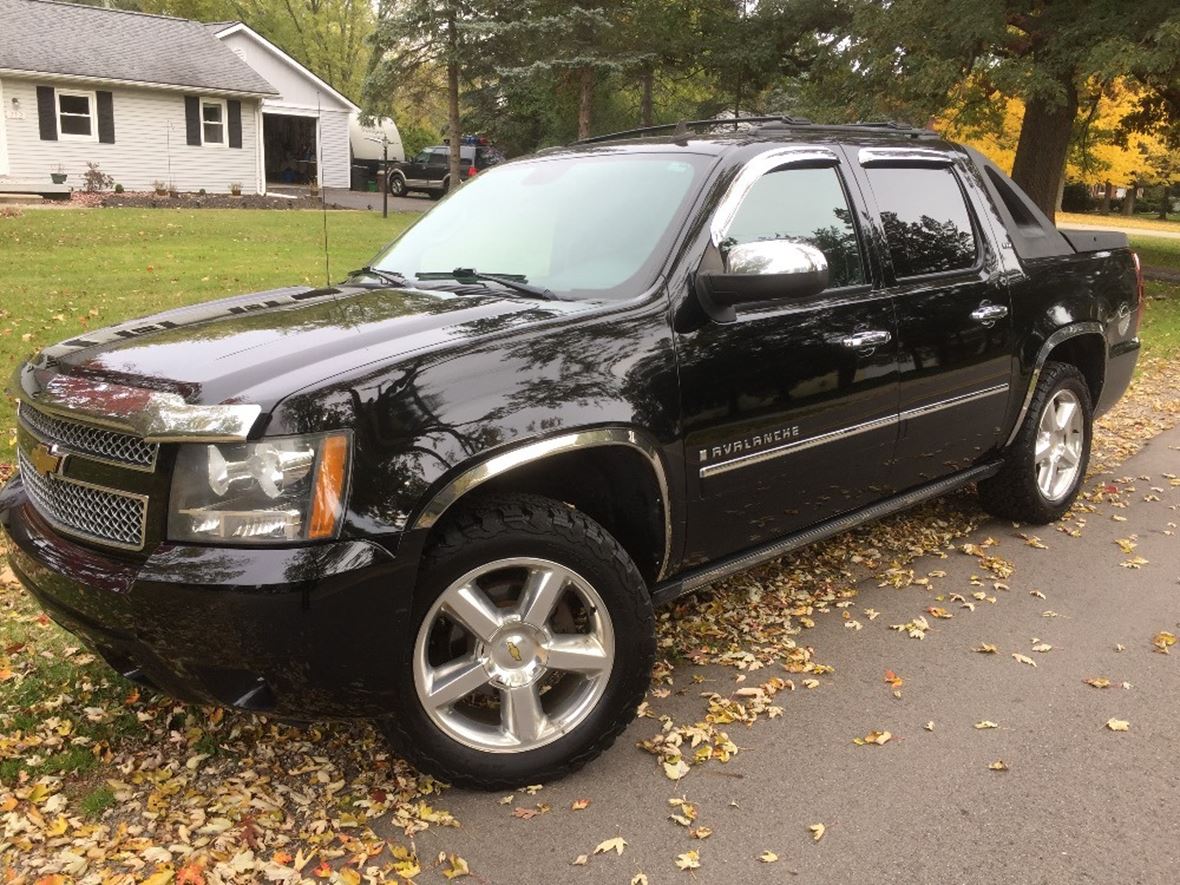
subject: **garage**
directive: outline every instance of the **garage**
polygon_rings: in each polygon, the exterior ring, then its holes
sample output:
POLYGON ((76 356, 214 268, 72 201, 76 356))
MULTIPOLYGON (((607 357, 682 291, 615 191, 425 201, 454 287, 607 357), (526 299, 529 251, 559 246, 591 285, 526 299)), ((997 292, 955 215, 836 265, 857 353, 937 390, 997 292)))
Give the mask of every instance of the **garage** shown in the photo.
POLYGON ((271 113, 263 109, 263 166, 267 185, 282 185, 307 184, 319 181, 319 157, 317 123, 316 117, 271 113))
POLYGON ((219 22, 206 25, 222 42, 273 86, 279 96, 263 100, 259 123, 263 131, 257 161, 261 177, 270 185, 301 185, 316 181, 321 187, 349 188, 351 176, 351 157, 349 131, 349 117, 360 112, 358 106, 283 51, 241 22, 219 22))

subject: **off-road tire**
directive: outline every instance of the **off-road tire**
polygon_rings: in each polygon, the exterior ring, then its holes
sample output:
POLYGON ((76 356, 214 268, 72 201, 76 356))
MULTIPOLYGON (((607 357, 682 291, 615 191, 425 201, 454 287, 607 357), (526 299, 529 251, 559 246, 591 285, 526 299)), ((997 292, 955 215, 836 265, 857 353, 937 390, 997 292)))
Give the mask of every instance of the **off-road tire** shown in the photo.
POLYGON ((405 196, 408 192, 407 184, 404 177, 399 174, 394 174, 389 178, 388 192, 391 196, 400 197, 405 196))
POLYGON ((486 498, 449 516, 424 556, 412 606, 410 637, 414 637, 435 600, 454 580, 482 564, 506 558, 524 556, 545 558, 573 568, 593 585, 607 607, 613 625, 615 656, 607 687, 592 712, 569 733, 542 747, 517 753, 484 752, 456 742, 433 723, 419 701, 413 675, 413 641, 403 642, 395 663, 400 712, 378 723, 397 753, 440 780, 474 789, 513 789, 524 784, 548 782, 575 771, 607 749, 633 719, 647 689, 656 652, 654 615, 648 590, 632 559, 603 527, 583 513, 556 501, 533 494, 486 498))
POLYGON ((1037 525, 1053 522, 1069 510, 1085 480, 1093 433, 1093 410, 1090 389, 1082 373, 1072 365, 1060 362, 1047 362, 1041 372, 1029 408, 1019 432, 1004 454, 1002 468, 996 475, 978 483, 979 498, 984 510, 997 517, 1037 525), (1039 423, 1045 409, 1056 393, 1066 387, 1076 396, 1083 413, 1084 435, 1080 467, 1072 489, 1061 499, 1052 502, 1043 495, 1036 482, 1035 449, 1039 423))

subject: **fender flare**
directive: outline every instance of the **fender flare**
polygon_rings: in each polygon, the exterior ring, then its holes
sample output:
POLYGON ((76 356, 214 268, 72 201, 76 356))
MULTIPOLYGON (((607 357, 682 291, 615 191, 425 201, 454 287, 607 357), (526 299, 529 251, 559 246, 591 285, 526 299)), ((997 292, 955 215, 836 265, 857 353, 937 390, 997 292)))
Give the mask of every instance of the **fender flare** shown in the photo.
POLYGON ((1103 341, 1103 363, 1108 359, 1108 348, 1102 324, 1095 321, 1085 321, 1072 324, 1058 329, 1046 338, 1039 349, 1034 363, 1027 390, 1012 430, 1005 444, 1005 448, 1012 444, 1026 419, 1040 374, 1052 350, 1066 340, 1083 335, 1097 335, 1103 341))
POLYGON ((464 496, 487 481, 551 456, 598 447, 617 446, 628 448, 642 455, 650 466, 659 490, 664 525, 663 538, 664 550, 661 558, 659 580, 664 577, 669 566, 672 553, 671 503, 667 473, 657 445, 643 432, 633 428, 616 426, 580 430, 522 443, 506 450, 489 454, 477 463, 467 467, 435 491, 417 511, 410 528, 427 530, 434 526, 447 510, 464 496))

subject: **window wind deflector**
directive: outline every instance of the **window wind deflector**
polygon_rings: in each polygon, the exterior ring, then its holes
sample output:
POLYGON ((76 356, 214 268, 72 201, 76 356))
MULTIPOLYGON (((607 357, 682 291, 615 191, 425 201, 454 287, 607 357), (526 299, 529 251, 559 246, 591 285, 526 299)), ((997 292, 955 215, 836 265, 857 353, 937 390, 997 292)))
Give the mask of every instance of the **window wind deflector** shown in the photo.
POLYGON ((861 166, 866 167, 886 165, 891 166, 911 166, 924 167, 953 165, 953 158, 951 154, 928 148, 868 147, 859 149, 858 159, 861 166))
POLYGON ((549 289, 528 284, 527 278, 519 274, 486 273, 469 268, 457 268, 448 272, 421 272, 416 274, 416 279, 426 281, 444 279, 454 279, 463 283, 482 281, 493 282, 524 295, 542 300, 562 300, 549 289))

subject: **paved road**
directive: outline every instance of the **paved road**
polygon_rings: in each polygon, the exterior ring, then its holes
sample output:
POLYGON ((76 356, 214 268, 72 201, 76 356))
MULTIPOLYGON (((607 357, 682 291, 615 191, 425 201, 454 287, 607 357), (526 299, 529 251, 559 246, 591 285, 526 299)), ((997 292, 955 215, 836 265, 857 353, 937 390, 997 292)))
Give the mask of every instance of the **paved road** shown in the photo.
MULTIPOLYGON (((346 208, 382 212, 382 193, 355 191, 339 188, 325 188, 326 201, 346 208)), ((389 211, 425 212, 435 204, 426 196, 413 195, 404 197, 389 197, 389 211)), ((270 193, 286 193, 306 195, 306 187, 290 187, 269 185, 270 193)))
MULTIPOLYGON (((945 569, 934 590, 879 588, 874 580, 863 582, 854 610, 865 629, 845 630, 837 613, 822 615, 802 637, 834 671, 818 689, 779 694, 786 716, 729 731, 742 750, 728 765, 704 765, 674 785, 635 744, 658 730, 651 718, 635 723, 606 755, 572 777, 503 806, 496 795, 451 790, 438 801, 459 817, 461 830, 433 829, 417 837, 420 856, 457 850, 481 883, 627 882, 642 870, 651 882, 988 883, 1175 882, 1180 849, 1180 645, 1169 656, 1153 651, 1151 638, 1163 629, 1180 634, 1180 559, 1175 532, 1180 519, 1180 490, 1162 474, 1180 472, 1180 428, 1161 435, 1116 474, 1140 477, 1124 495, 1126 509, 1100 504, 1077 539, 1045 527, 1036 531, 1050 549, 1030 548, 1009 523, 989 522, 973 539, 996 538, 996 552, 1017 566, 1005 590, 995 591, 974 557, 960 553, 914 562, 917 575, 945 569), (714 829, 711 838, 697 842, 669 818, 668 798, 683 794, 699 806, 699 823, 714 829), (928 605, 946 606, 954 620, 934 620, 925 640, 914 640, 888 628, 922 613, 928 605), (972 575, 981 575, 996 604, 978 603, 973 613, 933 596, 957 591, 970 599, 972 575), (617 834, 629 842, 623 856, 595 856, 582 868, 570 861, 617 834), (1131 570, 1114 539, 1133 538, 1147 564, 1131 570), (885 746, 855 746, 850 739, 881 728, 895 735, 885 746), (512 818, 511 809, 542 801, 554 809, 529 821, 512 818), (702 866, 691 875, 675 869, 675 856, 697 848, 702 866), (906 681, 897 700, 882 679, 887 667, 906 681), (822 841, 814 844, 806 827, 822 821, 828 828, 822 841), (1117 733, 1103 726, 1111 717, 1131 722, 1129 732, 1117 733), (588 810, 572 812, 569 803, 580 796, 593 800, 588 810), (1101 675, 1115 684, 1102 690, 1082 682, 1101 675), (972 652, 983 641, 998 646, 998 655, 972 652), (767 849, 781 859, 768 865, 756 860, 767 849), (1012 658, 1015 651, 1037 660, 1035 668, 1012 658), (1037 640, 1053 645, 1045 654, 1031 651, 1037 640), (871 623, 862 613, 867 606, 882 612, 871 623), (973 725, 986 719, 1000 727, 978 731, 973 725), (1000 758, 1010 770, 988 770, 1000 758)), ((686 693, 652 705, 689 722, 701 717, 700 690, 731 691, 735 670, 678 667, 675 685, 686 693)))
POLYGON ((1135 236, 1168 239, 1180 239, 1180 230, 1160 230, 1120 224, 1116 216, 1108 216, 1092 223, 1088 222, 1084 223, 1071 221, 1062 221, 1059 226, 1066 229, 1103 230, 1110 230, 1123 232, 1133 237, 1135 236))

